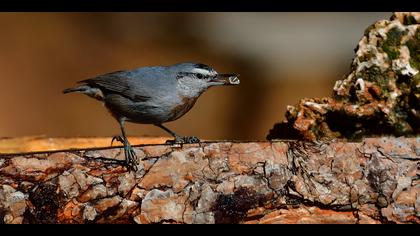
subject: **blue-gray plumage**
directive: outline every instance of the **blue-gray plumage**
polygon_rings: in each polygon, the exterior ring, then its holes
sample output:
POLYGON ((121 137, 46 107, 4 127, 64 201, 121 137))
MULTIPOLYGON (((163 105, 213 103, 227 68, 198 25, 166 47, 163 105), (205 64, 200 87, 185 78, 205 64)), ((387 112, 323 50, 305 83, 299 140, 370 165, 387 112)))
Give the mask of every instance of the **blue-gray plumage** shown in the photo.
POLYGON ((135 155, 126 137, 124 126, 125 121, 144 124, 153 124, 163 129, 174 136, 175 140, 167 142, 182 143, 200 142, 197 137, 181 137, 161 124, 178 119, 191 109, 200 95, 210 87, 221 85, 235 85, 239 84, 238 74, 219 74, 213 69, 206 65, 198 63, 181 63, 169 66, 163 66, 145 67, 127 71, 118 71, 102 75, 78 82, 82 85, 64 90, 63 93, 76 92, 80 92, 103 102, 110 112, 119 122, 123 136, 114 137, 125 145, 124 147, 127 163, 135 168, 135 155))

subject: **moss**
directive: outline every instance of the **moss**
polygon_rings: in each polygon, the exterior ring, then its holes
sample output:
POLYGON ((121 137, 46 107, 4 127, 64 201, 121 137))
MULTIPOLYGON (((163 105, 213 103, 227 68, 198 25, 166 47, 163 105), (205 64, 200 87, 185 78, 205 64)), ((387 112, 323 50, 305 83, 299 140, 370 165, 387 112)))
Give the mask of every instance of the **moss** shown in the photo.
POLYGON ((385 45, 382 47, 384 51, 388 56, 390 60, 393 60, 398 58, 399 56, 399 51, 394 47, 390 47, 386 45, 385 45))
POLYGON ((402 31, 397 27, 395 27, 390 29, 387 33, 387 38, 380 46, 383 50, 388 55, 389 59, 393 60, 398 58, 399 56, 399 47, 401 44, 401 40, 402 36, 406 34, 406 32, 402 31))
POLYGON ((382 75, 383 73, 379 67, 375 65, 376 66, 371 66, 370 68, 366 68, 364 71, 360 72, 365 80, 369 81, 370 82, 376 82, 378 75, 382 75))
POLYGON ((378 66, 373 66, 371 67, 366 69, 359 74, 358 77, 361 77, 367 81, 372 82, 379 86, 381 90, 380 97, 383 98, 387 97, 389 94, 389 79, 390 79, 387 74, 387 72, 383 72, 378 66))
POLYGON ((415 18, 411 15, 408 15, 410 16, 404 18, 404 24, 407 25, 417 24, 417 22, 415 18))
POLYGON ((416 32, 412 39, 409 40, 406 44, 410 52, 410 65, 418 70, 420 70, 420 27, 416 32))

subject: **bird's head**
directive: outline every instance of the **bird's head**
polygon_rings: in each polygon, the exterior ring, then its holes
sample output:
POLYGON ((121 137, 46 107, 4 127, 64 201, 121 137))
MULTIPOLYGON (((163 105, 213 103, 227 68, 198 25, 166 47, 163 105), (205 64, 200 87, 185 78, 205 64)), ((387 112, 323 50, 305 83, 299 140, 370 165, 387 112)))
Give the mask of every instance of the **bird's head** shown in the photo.
POLYGON ((197 63, 184 63, 171 66, 174 70, 178 84, 181 89, 189 91, 189 93, 198 95, 200 94, 210 87, 214 86, 229 85, 238 85, 240 82, 238 74, 231 73, 229 74, 221 74, 217 73, 214 69, 209 66, 203 64, 197 63))

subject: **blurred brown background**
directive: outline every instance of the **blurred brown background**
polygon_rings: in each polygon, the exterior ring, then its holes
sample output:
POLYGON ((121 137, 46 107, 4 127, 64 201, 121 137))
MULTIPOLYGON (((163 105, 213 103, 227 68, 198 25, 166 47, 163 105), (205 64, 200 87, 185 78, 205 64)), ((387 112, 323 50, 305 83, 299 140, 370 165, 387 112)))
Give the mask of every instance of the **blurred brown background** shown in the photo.
MULTIPOLYGON (((390 18, 391 12, 375 13, 0 13, 0 107, 2 111, 0 118, 0 137, 15 137, 33 135, 60 136, 109 136, 119 134, 118 124, 99 102, 79 94, 63 95, 61 90, 75 85, 76 81, 116 70, 155 65, 166 65, 186 61, 206 63, 220 72, 236 72, 241 74, 241 86, 212 88, 201 97, 192 110, 179 120, 167 124, 181 135, 195 135, 205 139, 264 139, 274 123, 283 119, 286 105, 297 103, 300 98, 330 96, 334 82, 348 72, 354 49, 366 27, 377 20, 390 18)), ((147 125, 130 124, 127 131, 131 135, 167 135, 158 128, 147 125)))

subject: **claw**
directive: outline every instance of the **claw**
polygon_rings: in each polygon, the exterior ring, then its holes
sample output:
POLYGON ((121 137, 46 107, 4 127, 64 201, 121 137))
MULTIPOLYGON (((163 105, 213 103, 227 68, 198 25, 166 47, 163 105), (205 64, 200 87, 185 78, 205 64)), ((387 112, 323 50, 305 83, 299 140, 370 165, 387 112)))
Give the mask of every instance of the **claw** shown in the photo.
POLYGON ((124 144, 124 139, 120 136, 114 136, 111 141, 111 147, 115 139, 116 140, 119 142, 124 144))
POLYGON ((138 164, 137 157, 134 150, 128 141, 121 136, 114 136, 111 141, 111 147, 112 145, 114 140, 116 140, 124 145, 124 151, 126 164, 128 167, 129 168, 135 170, 133 171, 137 171, 137 166, 138 164))
POLYGON ((124 147, 124 151, 126 160, 126 163, 128 167, 133 169, 133 170, 137 171, 137 166, 138 164, 137 157, 134 150, 129 143, 125 143, 124 147))
POLYGON ((200 141, 200 139, 194 136, 188 136, 190 137, 185 137, 183 138, 185 143, 189 143, 190 144, 195 143, 199 143, 200 141))
POLYGON ((172 145, 176 143, 175 140, 167 140, 165 143, 165 144, 172 145))
POLYGON ((168 140, 167 139, 166 144, 174 145, 172 144, 186 144, 199 143, 200 141, 200 139, 194 136, 187 136, 183 137, 179 136, 176 136, 174 140, 168 140))

